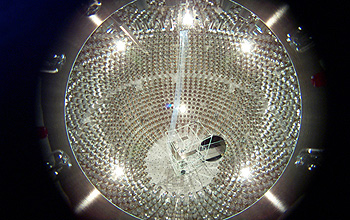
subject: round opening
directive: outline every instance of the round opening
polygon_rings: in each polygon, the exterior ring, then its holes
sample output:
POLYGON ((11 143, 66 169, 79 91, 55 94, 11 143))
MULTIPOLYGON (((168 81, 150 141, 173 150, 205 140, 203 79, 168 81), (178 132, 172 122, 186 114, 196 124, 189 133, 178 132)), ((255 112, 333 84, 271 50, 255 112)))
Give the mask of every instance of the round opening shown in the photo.
POLYGON ((291 60, 282 43, 258 16, 233 1, 225 10, 220 7, 219 1, 203 1, 166 7, 167 1, 146 1, 145 9, 139 11, 137 1, 124 6, 106 19, 86 41, 76 59, 68 80, 65 99, 66 126, 72 150, 80 166, 88 179, 111 203, 128 213, 139 218, 170 219, 224 219, 235 215, 253 204, 266 193, 278 179, 286 167, 296 145, 300 127, 301 111, 301 102, 298 79, 291 60), (180 17, 186 14, 186 22, 180 17), (192 16, 198 18, 191 21, 192 16))
POLYGON ((209 162, 217 161, 218 160, 222 158, 226 150, 226 144, 223 138, 219 136, 215 135, 212 136, 206 139, 201 142, 201 146, 199 148, 200 151, 207 151, 205 156, 205 160, 209 162))

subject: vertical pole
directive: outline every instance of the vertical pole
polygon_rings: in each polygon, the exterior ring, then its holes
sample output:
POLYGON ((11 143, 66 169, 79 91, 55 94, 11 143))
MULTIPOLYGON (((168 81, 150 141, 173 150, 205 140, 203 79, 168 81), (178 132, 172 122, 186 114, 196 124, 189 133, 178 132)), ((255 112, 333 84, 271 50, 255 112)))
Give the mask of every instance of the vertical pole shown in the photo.
POLYGON ((188 30, 183 30, 179 32, 181 33, 180 34, 179 55, 177 68, 176 79, 176 85, 174 103, 173 110, 170 127, 170 134, 171 136, 176 127, 178 114, 180 105, 181 94, 183 85, 183 78, 185 69, 185 65, 188 47, 188 30))

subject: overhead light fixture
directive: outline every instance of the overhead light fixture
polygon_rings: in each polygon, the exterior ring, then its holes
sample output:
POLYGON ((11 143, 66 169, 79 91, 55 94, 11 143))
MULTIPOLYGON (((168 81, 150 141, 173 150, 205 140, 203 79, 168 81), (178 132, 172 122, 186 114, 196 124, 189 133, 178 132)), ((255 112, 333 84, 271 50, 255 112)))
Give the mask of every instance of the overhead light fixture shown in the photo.
POLYGON ((249 41, 245 39, 244 39, 241 44, 241 48, 242 52, 247 53, 251 52, 252 48, 252 43, 249 41))
POLYGON ((193 15, 192 14, 189 9, 187 9, 183 17, 183 25, 188 26, 189 26, 193 25, 194 21, 193 15))
POLYGON ((118 52, 122 52, 126 50, 126 42, 121 40, 118 40, 116 44, 116 47, 118 52))
POLYGON ((249 167, 245 167, 241 169, 240 172, 240 176, 245 179, 246 179, 250 178, 251 174, 250 168, 249 167))
POLYGON ((119 166, 115 165, 113 169, 112 170, 111 177, 114 181, 115 180, 119 178, 124 176, 125 175, 124 172, 123 168, 119 166))

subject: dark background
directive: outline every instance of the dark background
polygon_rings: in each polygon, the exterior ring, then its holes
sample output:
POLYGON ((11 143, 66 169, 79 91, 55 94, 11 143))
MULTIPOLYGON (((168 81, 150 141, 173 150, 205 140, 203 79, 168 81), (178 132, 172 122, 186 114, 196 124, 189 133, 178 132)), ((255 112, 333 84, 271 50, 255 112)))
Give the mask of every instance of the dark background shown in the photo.
MULTIPOLYGON (((34 122, 35 111, 34 107, 37 73, 43 59, 51 46, 60 35, 68 23, 72 15, 80 8, 83 1, 24 0, 0 1, 0 99, 1 103, 0 164, 0 196, 1 200, 0 213, 0 219, 70 220, 74 217, 46 175, 40 154, 34 122)), ((338 1, 309 1, 291 0, 287 1, 299 20, 312 34, 317 45, 320 57, 324 60, 327 70, 329 110, 328 115, 328 132, 326 142, 327 150, 325 162, 302 202, 289 217, 289 219, 346 219, 348 204, 347 200, 350 196, 349 186, 348 143, 350 115, 349 106, 348 85, 349 81, 347 65, 348 61, 349 21, 347 17, 350 10, 349 5, 338 1)))

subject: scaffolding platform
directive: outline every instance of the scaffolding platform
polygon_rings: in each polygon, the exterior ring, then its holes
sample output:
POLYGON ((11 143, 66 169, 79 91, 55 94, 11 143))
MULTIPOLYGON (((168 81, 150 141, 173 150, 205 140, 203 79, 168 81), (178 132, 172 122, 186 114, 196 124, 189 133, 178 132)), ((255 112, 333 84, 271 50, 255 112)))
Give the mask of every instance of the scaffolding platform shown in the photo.
POLYGON ((178 175, 182 175, 193 171, 204 165, 203 162, 205 162, 210 150, 211 141, 213 136, 200 122, 194 122, 170 131, 166 132, 167 140, 167 146, 170 160, 175 173, 178 175), (203 140, 210 140, 207 144, 203 145, 203 140))

